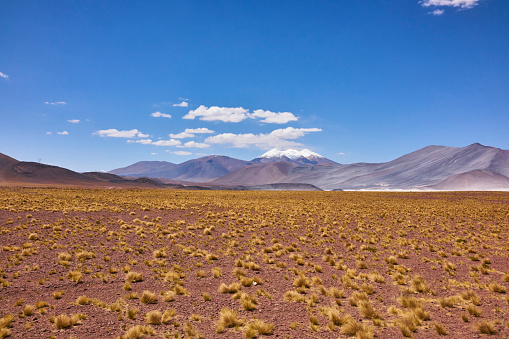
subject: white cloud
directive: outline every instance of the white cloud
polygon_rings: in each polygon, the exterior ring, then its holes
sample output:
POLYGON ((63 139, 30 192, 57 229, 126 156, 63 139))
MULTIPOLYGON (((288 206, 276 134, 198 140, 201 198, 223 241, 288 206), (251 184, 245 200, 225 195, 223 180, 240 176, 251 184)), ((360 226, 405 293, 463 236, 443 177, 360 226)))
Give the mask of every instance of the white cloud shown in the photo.
POLYGON ((200 120, 209 121, 240 122, 248 118, 257 119, 263 119, 259 122, 266 123, 270 123, 283 124, 292 121, 296 121, 299 119, 293 113, 287 112, 273 112, 266 110, 258 109, 249 114, 249 110, 242 107, 223 107, 213 106, 209 108, 202 105, 195 110, 190 110, 182 119, 194 119, 198 116, 200 120))
POLYGON ((150 139, 143 139, 139 140, 127 140, 128 143, 132 143, 147 144, 152 144, 152 140, 150 139))
POLYGON ((479 0, 422 0, 419 2, 423 7, 438 6, 458 7, 463 8, 471 8, 479 4, 479 0))
POLYGON ((50 102, 46 101, 45 104, 54 105, 65 105, 68 103, 64 101, 50 102))
POLYGON ((47 135, 52 135, 52 132, 46 132, 47 135))
POLYGON ((161 140, 155 141, 155 142, 150 139, 142 139, 140 140, 127 140, 128 143, 135 143, 147 145, 164 146, 176 146, 181 145, 181 141, 172 139, 168 140, 161 140))
POLYGON ((180 102, 182 103, 173 104, 174 107, 188 107, 188 103, 185 101, 180 102))
POLYGON ((174 134, 169 134, 170 138, 181 139, 186 138, 190 138, 195 136, 194 134, 186 132, 180 132, 182 133, 174 134))
POLYGON ((186 129, 185 132, 197 134, 209 134, 214 133, 214 131, 207 128, 198 128, 194 129, 186 129))
POLYGON ((2 78, 6 78, 6 79, 10 77, 6 74, 1 72, 0 73, 0 77, 2 78))
POLYGON ((181 144, 182 143, 178 140, 171 139, 169 140, 161 140, 154 142, 150 143, 153 145, 160 146, 177 146, 181 144))
POLYGON ((342 152, 338 152, 340 153, 337 153, 337 155, 344 155, 346 154, 342 152))
POLYGON ((171 153, 176 155, 185 156, 190 155, 193 153, 186 151, 178 151, 172 152, 174 151, 168 151, 168 150, 165 152, 171 153))
POLYGON ((445 11, 440 9, 437 9, 431 12, 428 12, 428 13, 433 15, 435 16, 439 16, 443 15, 445 11))
POLYGON ((322 131, 321 129, 317 128, 298 128, 288 127, 284 129, 278 129, 271 132, 270 135, 272 135, 285 139, 296 139, 303 136, 308 133, 313 132, 318 132, 322 131))
POLYGON ((132 138, 136 137, 145 138, 149 136, 148 134, 144 134, 136 129, 119 131, 120 130, 114 129, 109 129, 105 130, 100 130, 94 133, 102 137, 113 137, 128 138, 132 138))
POLYGON ((244 148, 248 147, 252 145, 264 149, 275 147, 290 147, 301 146, 301 144, 290 140, 299 138, 310 132, 318 132, 323 130, 316 128, 297 128, 290 127, 283 129, 277 129, 268 134, 251 134, 253 133, 241 134, 225 133, 210 137, 205 140, 206 143, 219 144, 232 144, 233 147, 244 148))
POLYGON ((167 118, 171 119, 173 117, 169 114, 162 113, 158 111, 157 112, 151 113, 150 116, 155 117, 160 117, 167 118))
POLYGON ((57 134, 62 135, 66 135, 70 134, 66 131, 61 131, 63 132, 57 132, 57 134))
POLYGON ((213 106, 209 108, 205 106, 201 105, 195 110, 190 110, 182 119, 195 119, 195 117, 200 117, 199 120, 210 121, 237 122, 239 122, 247 118, 248 110, 241 107, 223 107, 213 106))
POLYGON ((157 153, 149 153, 152 155, 157 155, 157 153))
POLYGON ((80 122, 80 120, 78 119, 70 119, 72 120, 68 120, 68 122, 76 124, 80 122))
POLYGON ((205 148, 210 147, 210 145, 205 143, 200 143, 193 141, 188 141, 190 142, 186 142, 183 146, 185 147, 194 148, 205 148))
POLYGON ((169 134, 170 137, 173 138, 177 139, 190 138, 195 136, 195 134, 207 134, 214 133, 214 131, 207 128, 198 128, 196 129, 187 129, 183 132, 176 134, 169 134))
POLYGON ((259 122, 266 123, 271 123, 282 124, 287 123, 291 121, 296 121, 299 119, 293 113, 287 112, 270 112, 272 111, 258 109, 258 110, 253 111, 253 113, 249 115, 252 118, 264 118, 259 122))

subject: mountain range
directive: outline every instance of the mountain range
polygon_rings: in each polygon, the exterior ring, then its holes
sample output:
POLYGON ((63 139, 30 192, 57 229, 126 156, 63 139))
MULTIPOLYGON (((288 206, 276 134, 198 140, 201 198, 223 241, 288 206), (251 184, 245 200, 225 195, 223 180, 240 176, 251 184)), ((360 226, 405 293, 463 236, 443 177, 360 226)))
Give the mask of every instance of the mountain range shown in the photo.
POLYGON ((340 164, 308 150, 271 150, 250 161, 241 160, 219 155, 212 155, 190 160, 180 164, 162 161, 143 161, 105 173, 99 172, 79 173, 60 167, 31 162, 23 162, 0 153, 0 185, 60 185, 129 187, 207 189, 321 190, 509 190, 509 151, 476 143, 465 147, 429 146, 384 163, 368 163, 340 164))

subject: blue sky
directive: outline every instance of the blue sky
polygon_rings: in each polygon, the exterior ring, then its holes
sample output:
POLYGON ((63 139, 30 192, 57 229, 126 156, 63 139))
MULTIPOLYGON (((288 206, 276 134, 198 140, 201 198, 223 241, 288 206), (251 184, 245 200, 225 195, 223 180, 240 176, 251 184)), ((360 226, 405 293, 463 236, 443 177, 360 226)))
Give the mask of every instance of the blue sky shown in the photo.
POLYGON ((0 152, 21 160, 42 162, 81 171, 109 170, 143 160, 163 160, 178 163, 207 154, 219 154, 249 160, 274 147, 308 148, 340 163, 387 161, 429 145, 465 146, 475 142, 509 150, 509 2, 505 0, 261 1, 49 1, 5 0, 0 3, 0 152))

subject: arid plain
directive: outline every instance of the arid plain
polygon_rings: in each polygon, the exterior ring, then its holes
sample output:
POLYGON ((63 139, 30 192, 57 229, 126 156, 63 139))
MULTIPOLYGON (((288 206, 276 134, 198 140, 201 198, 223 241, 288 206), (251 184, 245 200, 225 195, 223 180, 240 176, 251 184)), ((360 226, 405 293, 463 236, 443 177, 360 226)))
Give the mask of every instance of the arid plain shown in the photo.
POLYGON ((400 337, 435 338, 442 336, 453 338, 509 337, 509 193, 441 192, 300 192, 200 191, 121 189, 20 188, 0 188, 0 337, 29 338, 250 338, 258 337, 291 338, 396 338, 400 337))

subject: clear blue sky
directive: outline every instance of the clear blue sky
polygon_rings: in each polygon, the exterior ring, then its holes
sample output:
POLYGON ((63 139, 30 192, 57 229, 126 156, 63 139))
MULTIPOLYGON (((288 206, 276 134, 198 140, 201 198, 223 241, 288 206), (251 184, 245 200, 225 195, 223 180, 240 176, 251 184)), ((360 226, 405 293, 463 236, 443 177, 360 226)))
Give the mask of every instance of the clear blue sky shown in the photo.
POLYGON ((0 4, 0 152, 21 160, 42 162, 81 171, 109 170, 143 160, 164 160, 178 163, 207 154, 219 154, 250 160, 272 147, 308 148, 341 163, 388 161, 428 145, 464 146, 476 142, 509 150, 509 0, 497 0, 263 1, 46 1, 2 0, 0 4))

